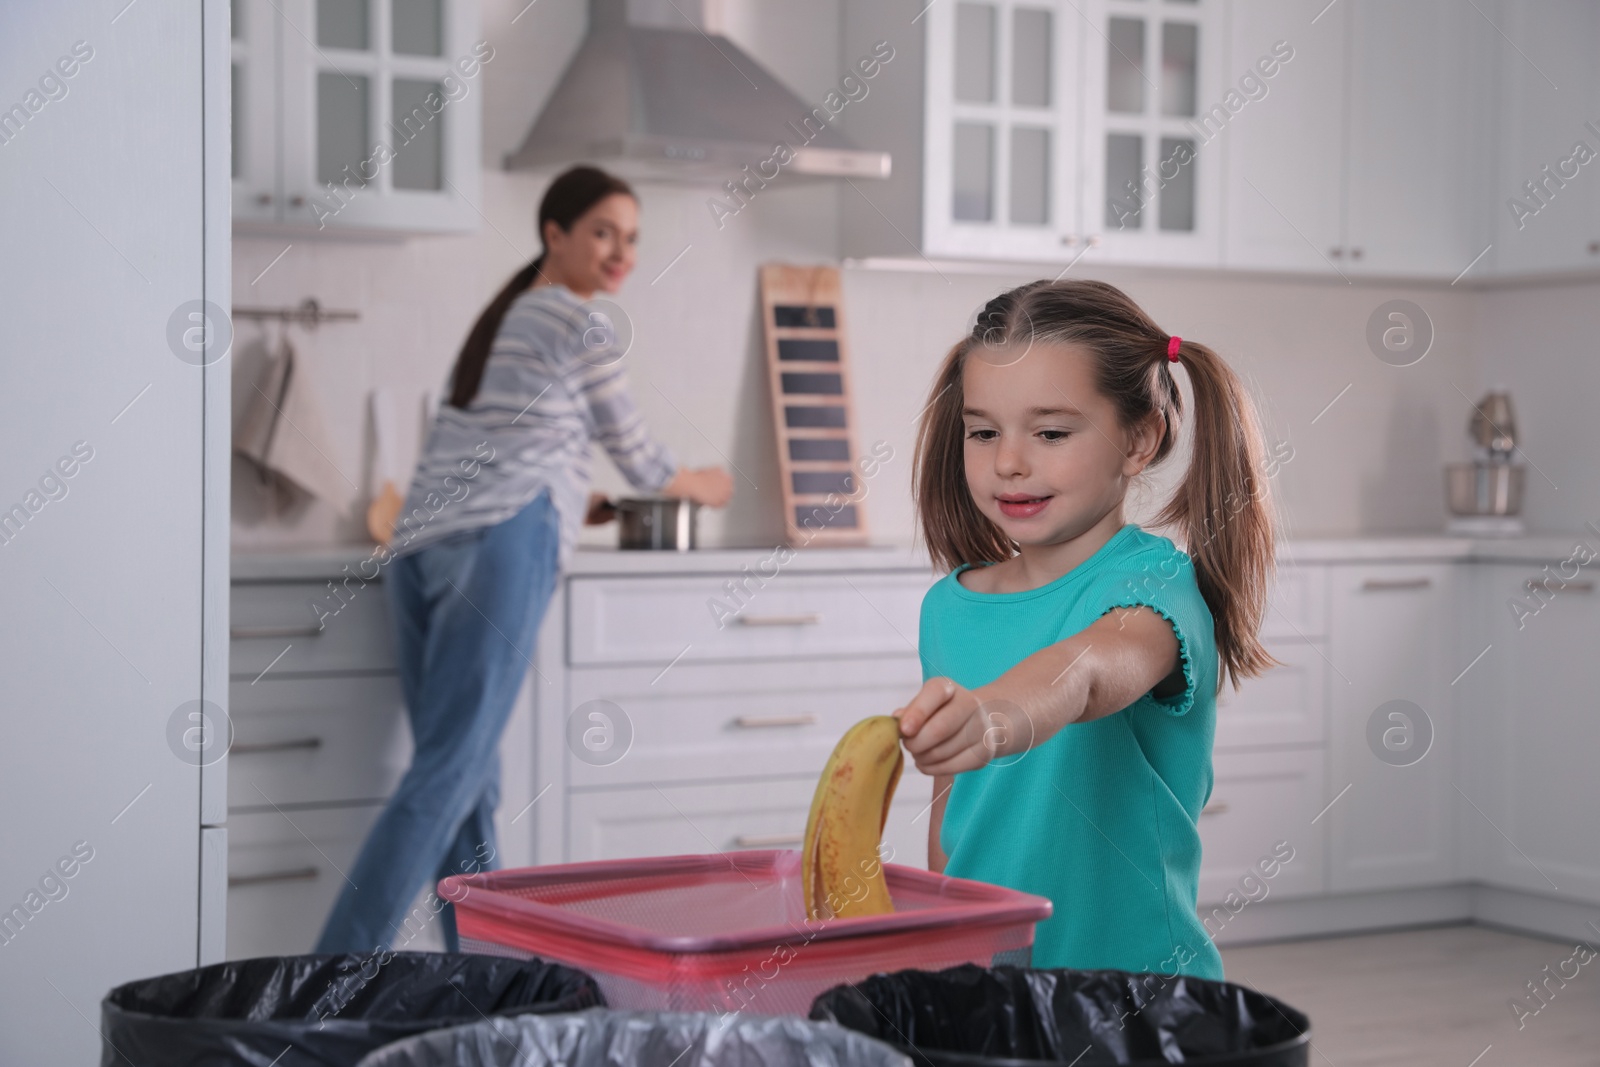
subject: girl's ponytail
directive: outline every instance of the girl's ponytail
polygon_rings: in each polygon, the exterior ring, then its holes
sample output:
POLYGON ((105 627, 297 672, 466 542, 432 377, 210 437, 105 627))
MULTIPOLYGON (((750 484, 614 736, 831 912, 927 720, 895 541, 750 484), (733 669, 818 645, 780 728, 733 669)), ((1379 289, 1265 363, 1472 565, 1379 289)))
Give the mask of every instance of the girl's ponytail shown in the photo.
POLYGON ((1273 528, 1264 463, 1264 448, 1253 405, 1241 381, 1214 351, 1203 345, 1183 340, 1178 347, 1178 358, 1188 371, 1195 410, 1192 452, 1188 473, 1157 519, 1159 524, 1183 529, 1199 588, 1213 616, 1221 677, 1238 685, 1242 678, 1260 674, 1274 663, 1256 636, 1266 608, 1273 558, 1273 528))

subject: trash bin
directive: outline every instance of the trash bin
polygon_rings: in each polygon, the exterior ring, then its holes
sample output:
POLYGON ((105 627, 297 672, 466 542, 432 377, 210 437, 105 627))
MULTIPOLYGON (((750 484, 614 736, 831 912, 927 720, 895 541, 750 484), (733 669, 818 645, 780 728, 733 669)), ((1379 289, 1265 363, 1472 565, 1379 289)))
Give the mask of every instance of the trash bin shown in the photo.
POLYGON ((254 1067, 349 1067, 374 1048, 426 1031, 478 1021, 485 1017, 533 1012, 571 1012, 605 1003, 596 983, 584 972, 536 959, 524 960, 457 954, 402 952, 397 953, 268 957, 234 961, 127 983, 112 990, 102 1002, 102 1067, 207 1067, 244 1064, 254 1067))
POLYGON ((820 992, 882 972, 913 968, 936 970, 962 964, 1025 965, 1030 961, 1035 923, 1050 916, 1051 902, 1041 897, 896 864, 882 865, 895 912, 812 921, 806 918, 799 850, 749 850, 726 853, 599 861, 453 876, 441 881, 440 894, 454 900, 463 948, 507 956, 528 955, 577 967, 596 978, 609 1007, 630 1011, 748 1013, 803 1017, 820 992))
POLYGON ((1010 967, 983 968, 967 965, 938 972, 902 971, 831 989, 815 999, 809 1018, 833 1022, 902 1048, 919 1066, 958 1067, 1074 1062, 1080 1067, 1182 1063, 1207 1067, 1303 1067, 1308 1063, 1309 1021, 1303 1013, 1267 995, 1234 984, 1188 977, 1113 971, 1038 970, 1010 967))
POLYGON ((678 1067, 911 1067, 912 1061, 897 1049, 846 1029, 789 1016, 762 1016, 737 1014, 620 1012, 597 1009, 568 1015, 495 1019, 409 1038, 374 1052, 360 1063, 360 1067, 678 1067))

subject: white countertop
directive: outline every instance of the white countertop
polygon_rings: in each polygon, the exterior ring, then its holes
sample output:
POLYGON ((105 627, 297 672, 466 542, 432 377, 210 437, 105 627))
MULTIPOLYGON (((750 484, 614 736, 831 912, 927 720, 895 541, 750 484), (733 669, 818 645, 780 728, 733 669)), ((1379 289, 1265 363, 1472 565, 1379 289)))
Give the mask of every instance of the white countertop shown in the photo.
MULTIPOLYGON (((1509 538, 1472 538, 1441 534, 1375 534, 1293 538, 1279 543, 1277 557, 1279 565, 1391 561, 1514 561, 1542 563, 1566 559, 1581 540, 1600 553, 1600 533, 1580 531, 1566 534, 1541 533, 1509 538)), ((710 547, 686 552, 620 550, 616 548, 580 545, 574 552, 565 573, 575 575, 734 573, 747 566, 767 575, 780 565, 776 546, 741 548, 710 547)), ((328 580, 349 573, 370 578, 376 562, 360 567, 373 553, 370 545, 324 545, 290 549, 234 549, 230 570, 235 581, 328 580)), ((900 542, 883 542, 865 547, 796 549, 782 571, 925 570, 931 567, 923 547, 900 542)))

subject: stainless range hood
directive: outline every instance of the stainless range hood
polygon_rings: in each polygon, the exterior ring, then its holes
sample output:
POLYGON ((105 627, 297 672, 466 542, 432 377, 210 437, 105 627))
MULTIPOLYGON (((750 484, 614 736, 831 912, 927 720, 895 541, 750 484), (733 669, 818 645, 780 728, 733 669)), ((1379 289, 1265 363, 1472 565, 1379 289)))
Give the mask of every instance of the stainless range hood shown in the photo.
POLYGON ((860 150, 830 124, 834 117, 821 103, 805 103, 722 34, 716 0, 591 0, 589 32, 520 149, 506 157, 505 168, 515 171, 589 161, 628 178, 718 184, 742 178, 742 168, 771 159, 780 141, 794 154, 780 172, 809 176, 888 178, 889 153, 860 150))

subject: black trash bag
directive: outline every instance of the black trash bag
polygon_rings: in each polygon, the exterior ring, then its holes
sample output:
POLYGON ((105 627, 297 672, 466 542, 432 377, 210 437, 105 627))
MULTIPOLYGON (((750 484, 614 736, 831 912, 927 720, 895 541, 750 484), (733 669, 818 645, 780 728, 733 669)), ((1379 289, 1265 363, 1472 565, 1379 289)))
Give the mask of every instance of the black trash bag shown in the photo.
POLYGON ((846 1029, 793 1017, 683 1012, 626 1012, 595 1010, 573 1014, 541 1017, 499 1018, 407 1039, 377 1051, 361 1061, 360 1067, 669 1067, 912 1067, 912 1061, 898 1049, 846 1029))
POLYGON ((477 1021, 487 1016, 576 1011, 605 1003, 598 986, 588 974, 558 964, 481 955, 400 952, 396 953, 267 957, 229 962, 127 983, 112 990, 102 1002, 102 1067, 222 1067, 350 1067, 374 1048, 427 1031, 477 1021))
POLYGON ((969 964, 934 973, 912 970, 876 975, 862 982, 827 990, 813 1002, 810 1019, 834 1022, 906 1050, 916 1063, 947 1067, 1074 1062, 1080 1067, 1182 1063, 1215 1067, 1303 1067, 1308 1062, 1309 1021, 1303 1013, 1268 996, 1234 984, 1187 977, 1117 971, 1035 970, 1012 967, 982 968, 969 964))

